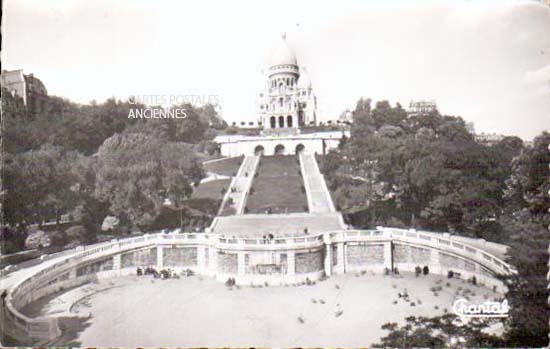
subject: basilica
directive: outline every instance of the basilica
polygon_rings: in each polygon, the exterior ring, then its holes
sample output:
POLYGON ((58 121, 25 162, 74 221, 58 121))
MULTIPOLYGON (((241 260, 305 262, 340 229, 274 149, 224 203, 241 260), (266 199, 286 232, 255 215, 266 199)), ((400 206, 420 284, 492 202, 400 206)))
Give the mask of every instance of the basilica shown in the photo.
POLYGON ((278 41, 272 53, 265 80, 264 90, 259 93, 258 125, 264 125, 264 129, 289 128, 298 128, 306 126, 315 126, 317 122, 316 116, 317 103, 311 82, 304 67, 300 68, 295 54, 289 47, 286 41, 286 35, 283 34, 282 39, 278 41))
POLYGON ((285 33, 272 48, 268 65, 265 70, 263 87, 257 97, 257 125, 260 131, 254 135, 247 134, 225 135, 218 136, 215 140, 220 146, 221 155, 230 157, 252 155, 260 152, 265 155, 286 154, 293 154, 299 151, 314 154, 324 154, 333 148, 337 147, 343 135, 349 136, 349 132, 337 127, 320 127, 316 96, 310 79, 304 66, 300 66, 296 55, 287 42, 285 33))

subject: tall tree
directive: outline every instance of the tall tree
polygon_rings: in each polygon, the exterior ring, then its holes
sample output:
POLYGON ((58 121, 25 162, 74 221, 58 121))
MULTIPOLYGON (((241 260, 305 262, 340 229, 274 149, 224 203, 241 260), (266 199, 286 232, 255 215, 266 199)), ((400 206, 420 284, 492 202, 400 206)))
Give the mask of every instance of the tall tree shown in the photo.
POLYGON ((143 230, 147 230, 162 210, 164 201, 168 197, 182 199, 191 195, 192 191, 192 183, 199 181, 204 174, 191 149, 183 143, 166 143, 159 139, 142 133, 126 133, 115 135, 105 141, 98 151, 98 164, 96 194, 99 199, 110 203, 110 211, 120 217, 128 220, 143 230))

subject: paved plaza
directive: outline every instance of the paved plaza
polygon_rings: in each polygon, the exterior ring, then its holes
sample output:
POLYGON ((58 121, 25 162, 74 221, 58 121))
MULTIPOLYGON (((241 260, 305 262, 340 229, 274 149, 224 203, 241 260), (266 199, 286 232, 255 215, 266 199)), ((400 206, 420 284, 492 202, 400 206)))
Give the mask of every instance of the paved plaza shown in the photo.
POLYGON ((127 347, 137 346, 234 347, 255 346, 268 347, 329 346, 359 347, 377 342, 385 333, 379 327, 388 321, 401 322, 407 315, 432 316, 450 311, 455 298, 466 292, 472 300, 492 299, 500 296, 485 288, 471 285, 461 280, 450 280, 433 275, 416 277, 411 273, 404 273, 399 277, 357 273, 336 276, 311 286, 267 287, 249 287, 229 288, 218 282, 197 276, 166 280, 153 279, 147 276, 117 278, 83 286, 26 307, 24 311, 30 315, 50 315, 64 317, 79 315, 86 319, 80 325, 80 334, 68 330, 69 336, 61 340, 87 347, 108 346, 127 347), (411 302, 405 302, 396 295, 406 288, 411 302), (436 297, 429 289, 441 285, 442 289, 436 297), (338 311, 343 311, 339 317, 334 314, 338 311))

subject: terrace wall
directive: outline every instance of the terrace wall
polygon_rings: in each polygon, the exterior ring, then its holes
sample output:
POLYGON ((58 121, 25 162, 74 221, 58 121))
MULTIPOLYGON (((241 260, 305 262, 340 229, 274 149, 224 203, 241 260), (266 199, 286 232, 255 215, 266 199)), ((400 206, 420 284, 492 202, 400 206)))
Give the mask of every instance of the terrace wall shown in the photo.
POLYGON ((375 230, 351 230, 331 232, 314 236, 278 238, 272 240, 228 238, 212 234, 155 234, 107 242, 75 249, 33 268, 31 273, 24 268, 16 273, 28 273, 9 286, 6 301, 6 316, 17 328, 26 332, 29 337, 43 344, 53 340, 62 334, 55 317, 30 318, 20 313, 18 309, 46 295, 102 278, 108 278, 135 272, 135 266, 155 265, 159 268, 168 267, 178 270, 189 266, 199 274, 211 276, 222 282, 233 276, 238 284, 263 284, 268 282, 272 285, 301 284, 307 279, 314 281, 325 275, 370 269, 377 270, 398 266, 400 270, 413 270, 416 265, 429 265, 431 273, 446 275, 449 270, 457 271, 463 279, 476 276, 478 283, 495 288, 501 292, 505 291, 504 284, 496 279, 496 275, 514 273, 513 268, 488 251, 499 251, 494 244, 487 250, 483 250, 484 242, 473 239, 455 238, 450 235, 389 228, 379 228, 375 230))

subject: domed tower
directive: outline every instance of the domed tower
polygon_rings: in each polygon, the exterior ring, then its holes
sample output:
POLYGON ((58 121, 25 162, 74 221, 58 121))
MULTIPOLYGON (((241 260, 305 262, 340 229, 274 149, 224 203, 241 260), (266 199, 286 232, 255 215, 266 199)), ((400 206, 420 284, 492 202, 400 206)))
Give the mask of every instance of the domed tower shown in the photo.
POLYGON ((295 53, 289 46, 286 40, 286 36, 284 33, 281 38, 276 44, 271 53, 268 67, 265 76, 265 83, 264 90, 259 93, 259 112, 258 121, 264 129, 298 128, 308 124, 309 120, 315 121, 315 114, 313 110, 316 106, 315 99, 312 92, 311 83, 307 77, 300 83, 300 71, 295 53), (306 109, 308 108, 308 103, 311 103, 307 112, 306 109), (309 116, 313 114, 313 119, 309 116))

